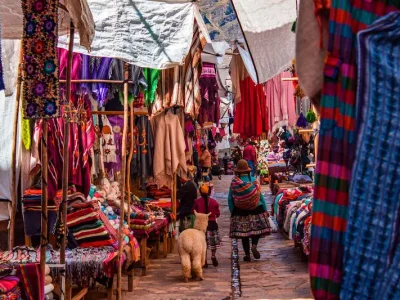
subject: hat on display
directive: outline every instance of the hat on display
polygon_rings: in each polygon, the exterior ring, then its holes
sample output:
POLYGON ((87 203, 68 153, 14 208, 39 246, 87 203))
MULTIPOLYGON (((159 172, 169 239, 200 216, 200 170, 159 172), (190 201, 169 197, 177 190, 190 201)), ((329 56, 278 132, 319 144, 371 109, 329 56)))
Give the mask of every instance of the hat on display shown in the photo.
MULTIPOLYGON (((299 7, 299 13, 296 26, 296 72, 299 78, 299 84, 305 93, 317 108, 319 107, 320 97, 323 81, 323 74, 324 62, 326 54, 326 47, 328 38, 326 30, 322 30, 318 22, 315 11, 324 29, 327 21, 322 15, 326 9, 322 6, 315 7, 314 0, 301 0, 299 7)), ((329 7, 328 3, 326 6, 329 7)))
POLYGON ((246 173, 251 171, 252 169, 248 166, 248 162, 246 160, 242 159, 240 159, 237 164, 237 166, 234 170, 235 173, 246 173))

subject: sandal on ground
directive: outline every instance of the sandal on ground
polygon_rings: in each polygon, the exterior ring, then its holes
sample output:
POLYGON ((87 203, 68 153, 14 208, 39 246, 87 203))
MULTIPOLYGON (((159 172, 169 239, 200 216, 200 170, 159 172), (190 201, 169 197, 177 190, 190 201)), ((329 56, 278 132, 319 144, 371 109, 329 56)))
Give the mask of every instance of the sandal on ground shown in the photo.
POLYGON ((214 255, 212 258, 211 256, 213 266, 216 267, 218 266, 218 261, 216 257, 214 255))
POLYGON ((260 254, 257 249, 256 247, 252 247, 251 250, 254 258, 256 259, 260 259, 260 254))
POLYGON ((244 261, 249 262, 251 261, 250 255, 245 255, 243 258, 244 261))

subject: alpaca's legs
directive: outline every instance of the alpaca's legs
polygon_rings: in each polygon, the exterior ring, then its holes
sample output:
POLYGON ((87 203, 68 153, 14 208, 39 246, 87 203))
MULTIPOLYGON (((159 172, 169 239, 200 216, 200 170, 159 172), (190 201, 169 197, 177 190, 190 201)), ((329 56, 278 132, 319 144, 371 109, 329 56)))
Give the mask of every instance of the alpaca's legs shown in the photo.
POLYGON ((203 278, 202 263, 202 258, 200 254, 198 255, 196 255, 193 259, 193 264, 192 269, 193 267, 193 271, 197 277, 201 280, 205 279, 203 278))
POLYGON ((202 266, 205 266, 207 262, 207 245, 205 244, 203 244, 203 247, 201 255, 201 260, 202 266))
POLYGON ((191 259, 189 254, 187 253, 181 253, 180 257, 181 259, 182 272, 185 282, 188 282, 188 278, 190 277, 191 273, 191 259))

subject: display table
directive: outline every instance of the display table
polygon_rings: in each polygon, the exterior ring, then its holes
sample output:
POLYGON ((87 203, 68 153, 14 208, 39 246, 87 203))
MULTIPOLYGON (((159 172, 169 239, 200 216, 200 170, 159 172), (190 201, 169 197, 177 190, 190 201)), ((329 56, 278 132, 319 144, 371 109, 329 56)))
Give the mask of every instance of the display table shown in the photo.
POLYGON ((166 259, 168 251, 167 245, 168 233, 168 225, 169 223, 167 218, 163 219, 156 219, 154 226, 147 230, 134 229, 133 232, 136 239, 140 240, 141 258, 140 264, 142 269, 142 275, 146 277, 147 271, 147 263, 148 265, 147 256, 147 242, 150 237, 156 237, 157 241, 156 248, 156 258, 159 258, 160 238, 162 234, 163 238, 163 254, 166 259))

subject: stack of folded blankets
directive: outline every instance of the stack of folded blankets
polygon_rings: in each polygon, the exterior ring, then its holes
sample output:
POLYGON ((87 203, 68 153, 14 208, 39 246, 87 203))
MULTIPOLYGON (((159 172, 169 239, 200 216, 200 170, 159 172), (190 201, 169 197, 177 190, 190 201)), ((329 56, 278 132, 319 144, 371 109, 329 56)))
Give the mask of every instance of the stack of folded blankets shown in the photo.
POLYGON ((131 205, 130 224, 131 229, 136 231, 139 230, 147 231, 155 225, 155 217, 154 212, 149 210, 149 206, 143 205, 141 201, 135 197, 135 199, 133 199, 133 204, 131 205))
POLYGON ((19 284, 20 281, 18 277, 12 275, 12 267, 0 266, 0 298, 1 300, 12 299, 22 299, 21 290, 19 284))
POLYGON ((84 248, 91 247, 113 246, 116 242, 116 240, 113 236, 116 232, 111 232, 113 228, 104 224, 107 219, 101 211, 99 206, 96 201, 89 202, 73 205, 74 212, 67 214, 67 224, 68 228, 72 233, 72 235, 75 240, 77 245, 84 248))
POLYGON ((147 197, 152 198, 156 200, 158 200, 162 198, 170 198, 172 193, 171 189, 165 186, 164 186, 160 188, 155 184, 148 184, 146 188, 147 193, 147 197))
MULTIPOLYGON (((41 189, 35 188, 30 188, 25 191, 22 200, 22 205, 24 217, 24 221, 25 233, 28 236, 37 236, 41 234, 41 197, 42 193, 41 189)), ((56 222, 58 209, 62 199, 62 191, 58 190, 55 198, 48 200, 48 228, 53 229, 56 222)))

